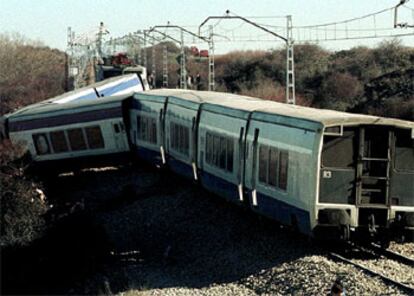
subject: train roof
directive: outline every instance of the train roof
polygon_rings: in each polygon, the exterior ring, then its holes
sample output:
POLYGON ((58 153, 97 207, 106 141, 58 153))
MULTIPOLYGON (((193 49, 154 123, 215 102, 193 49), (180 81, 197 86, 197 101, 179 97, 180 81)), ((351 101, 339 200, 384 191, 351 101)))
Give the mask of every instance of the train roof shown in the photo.
POLYGON ((390 118, 336 111, 335 110, 321 109, 288 104, 265 100, 258 98, 219 92, 201 91, 174 89, 162 89, 145 92, 144 94, 162 96, 172 96, 201 103, 207 103, 218 106, 207 107, 218 110, 224 108, 229 108, 243 110, 253 112, 252 118, 259 119, 265 119, 271 121, 273 116, 281 116, 300 119, 319 123, 325 127, 340 125, 357 125, 361 124, 376 125, 383 125, 396 126, 404 128, 414 129, 414 122, 390 118))
POLYGON ((86 102, 90 102, 92 105, 102 101, 105 98, 104 93, 109 87, 112 91, 119 92, 114 97, 126 95, 130 96, 128 90, 134 82, 130 81, 135 78, 140 79, 134 74, 129 74, 127 75, 123 75, 110 78, 104 80, 78 89, 64 93, 49 99, 33 104, 24 107, 6 116, 11 117, 18 115, 28 114, 34 112, 45 112, 55 108, 66 109, 65 105, 69 104, 69 108, 73 108, 77 105, 82 105, 86 102), (99 97, 97 92, 101 93, 99 97))
POLYGON ((35 117, 44 116, 55 116, 59 114, 63 114, 80 112, 84 110, 94 110, 114 107, 114 105, 120 105, 123 101, 131 96, 131 94, 122 95, 107 97, 102 97, 95 100, 90 100, 69 102, 64 104, 54 104, 52 101, 48 100, 42 102, 27 106, 13 113, 5 115, 7 118, 12 121, 28 120, 35 117))

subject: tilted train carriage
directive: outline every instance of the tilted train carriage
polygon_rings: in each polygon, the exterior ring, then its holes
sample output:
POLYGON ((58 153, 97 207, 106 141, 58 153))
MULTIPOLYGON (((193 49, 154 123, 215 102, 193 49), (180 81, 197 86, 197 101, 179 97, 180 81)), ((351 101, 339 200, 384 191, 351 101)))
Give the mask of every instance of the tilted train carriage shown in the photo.
POLYGON ((414 123, 400 120, 294 106, 245 97, 221 93, 169 90, 161 90, 135 94, 130 114, 133 149, 141 157, 157 165, 164 164, 179 174, 198 180, 207 189, 237 203, 246 203, 254 211, 294 227, 307 234, 322 237, 349 239, 359 236, 365 239, 366 235, 387 242, 389 231, 393 226, 400 232, 414 232, 414 123))
MULTIPOLYGON (((91 114, 111 114, 106 110, 116 109, 116 116, 96 122, 79 118, 78 126, 65 125, 42 127, 23 137, 24 130, 10 131, 11 138, 25 137, 36 161, 53 156, 57 167, 60 160, 80 159, 72 146, 81 143, 72 130, 81 127, 84 142, 83 159, 98 155, 104 155, 106 160, 110 159, 113 152, 131 153, 157 166, 166 166, 182 176, 196 180, 205 188, 233 202, 246 205, 254 211, 297 229, 305 234, 328 238, 353 239, 357 237, 370 237, 374 240, 388 241, 389 232, 412 235, 414 231, 414 123, 406 121, 288 105, 224 93, 176 90, 165 89, 142 92, 113 98, 101 98, 96 105, 90 102, 66 104, 66 110, 46 110, 38 115, 45 118, 64 117, 66 113, 82 114, 86 109, 91 114), (65 140, 68 151, 55 153, 53 136, 65 140), (103 142, 104 147, 90 149, 91 144, 103 142), (42 145, 47 146, 50 152, 45 154, 40 150, 42 145), (103 135, 99 136, 96 127, 99 122, 103 135), (108 147, 118 147, 114 151, 108 147)), ((9 122, 10 128, 15 124, 10 115, 9 122)))
POLYGON ((71 170, 102 165, 117 164, 122 161, 130 161, 130 149, 124 123, 124 114, 127 108, 126 103, 134 92, 145 90, 145 85, 137 74, 131 74, 105 80, 42 102, 27 106, 11 114, 6 115, 0 122, 0 135, 9 137, 13 143, 21 143, 25 144, 33 159, 35 168, 42 170, 46 173, 54 173, 67 170, 71 170))

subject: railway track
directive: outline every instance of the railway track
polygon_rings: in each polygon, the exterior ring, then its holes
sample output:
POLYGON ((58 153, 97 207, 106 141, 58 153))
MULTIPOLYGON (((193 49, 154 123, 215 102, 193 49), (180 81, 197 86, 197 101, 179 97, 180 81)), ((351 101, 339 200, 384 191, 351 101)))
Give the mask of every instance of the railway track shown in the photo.
POLYGON ((414 295, 414 282, 410 277, 414 278, 414 259, 389 250, 382 249, 380 246, 373 244, 372 245, 366 246, 350 245, 349 252, 330 252, 329 257, 336 261, 340 261, 353 266, 372 276, 377 277, 384 281, 385 283, 393 285, 409 295, 414 295), (359 259, 355 259, 356 256, 359 259))
POLYGON ((369 246, 373 250, 382 256, 402 263, 412 267, 414 268, 414 258, 409 257, 393 251, 381 248, 379 245, 373 244, 369 246))

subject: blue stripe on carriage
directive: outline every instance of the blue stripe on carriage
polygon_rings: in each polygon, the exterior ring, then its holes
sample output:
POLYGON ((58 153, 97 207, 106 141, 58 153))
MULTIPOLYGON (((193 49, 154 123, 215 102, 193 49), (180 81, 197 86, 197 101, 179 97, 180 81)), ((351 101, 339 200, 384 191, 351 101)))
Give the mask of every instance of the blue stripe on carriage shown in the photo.
POLYGON ((261 193, 257 191, 257 206, 253 206, 251 192, 249 195, 249 200, 252 210, 271 219, 279 222, 286 225, 292 225, 292 217, 294 216, 296 220, 298 228, 301 233, 310 234, 311 232, 310 219, 309 212, 294 206, 286 203, 275 198, 261 193))
POLYGON ((204 188, 217 194, 232 202, 236 202, 240 203, 238 188, 236 184, 230 182, 205 171, 201 171, 199 174, 202 185, 204 188))
POLYGON ((132 92, 134 87, 142 85, 140 81, 137 77, 134 77, 133 79, 126 81, 120 83, 112 86, 106 87, 96 87, 97 91, 101 97, 104 96, 108 96, 115 95, 119 92, 121 92, 131 88, 132 92))
MULTIPOLYGON (((257 206, 253 206, 252 203, 251 194, 249 194, 249 200, 252 210, 280 223, 287 225, 291 225, 293 215, 294 214, 300 233, 311 234, 310 219, 309 212, 264 194, 257 192, 257 206)), ((201 182, 204 188, 226 198, 227 200, 240 203, 237 185, 207 172, 199 172, 201 182)), ((247 198, 245 194, 243 198, 247 198)))
POLYGON ((168 166, 172 171, 186 178, 190 179, 194 179, 193 171, 192 166, 187 163, 184 162, 174 158, 171 156, 169 156, 167 160, 168 166))
POLYGON ((9 127, 10 132, 14 132, 18 131, 38 129, 46 127, 60 126, 82 122, 87 122, 106 119, 113 118, 122 117, 122 109, 119 107, 115 108, 89 111, 77 113, 67 114, 50 117, 48 117, 23 121, 10 122, 9 127))

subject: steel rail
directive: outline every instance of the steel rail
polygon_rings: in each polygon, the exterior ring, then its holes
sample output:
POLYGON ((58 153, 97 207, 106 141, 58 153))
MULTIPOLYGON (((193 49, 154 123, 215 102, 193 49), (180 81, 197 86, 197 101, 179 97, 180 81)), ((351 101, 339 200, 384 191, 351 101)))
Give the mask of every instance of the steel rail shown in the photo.
POLYGON ((353 261, 342 256, 336 253, 332 252, 328 255, 334 259, 341 261, 356 267, 369 274, 380 278, 385 282, 393 285, 397 287, 401 290, 408 293, 410 295, 414 295, 414 287, 409 286, 401 282, 395 280, 381 273, 375 271, 371 269, 353 261))

